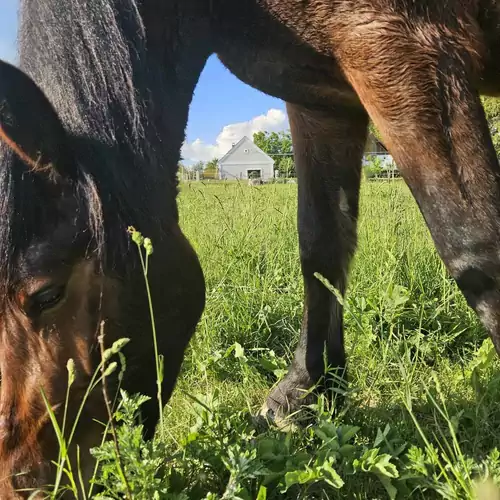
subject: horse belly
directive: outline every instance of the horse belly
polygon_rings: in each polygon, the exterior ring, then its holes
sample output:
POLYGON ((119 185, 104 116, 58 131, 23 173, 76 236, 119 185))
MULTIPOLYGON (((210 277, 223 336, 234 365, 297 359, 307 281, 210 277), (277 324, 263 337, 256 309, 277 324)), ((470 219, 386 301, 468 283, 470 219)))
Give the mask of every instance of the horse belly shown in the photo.
POLYGON ((265 47, 249 44, 247 40, 235 43, 232 41, 219 48, 217 54, 222 63, 236 76, 242 81, 263 92, 288 102, 310 107, 329 107, 340 100, 358 106, 359 100, 340 70, 334 58, 328 58, 307 48, 301 47, 281 41, 275 44, 270 44, 265 47))
POLYGON ((296 104, 308 106, 318 106, 329 105, 340 98, 358 104, 357 98, 341 71, 331 48, 331 40, 327 43, 326 31, 315 27, 314 17, 301 15, 302 3, 295 0, 282 0, 278 2, 269 0, 241 0, 240 2, 226 1, 215 25, 215 51, 225 66, 240 79, 253 87, 273 96, 296 104), (288 17, 281 14, 288 10, 288 17))

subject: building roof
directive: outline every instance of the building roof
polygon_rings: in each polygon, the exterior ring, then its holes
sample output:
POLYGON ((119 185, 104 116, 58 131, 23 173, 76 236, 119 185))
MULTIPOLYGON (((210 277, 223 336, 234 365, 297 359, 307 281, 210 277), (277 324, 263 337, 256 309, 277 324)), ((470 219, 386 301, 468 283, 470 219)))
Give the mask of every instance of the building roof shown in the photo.
POLYGON ((240 149, 246 145, 252 148, 252 152, 262 156, 264 161, 268 162, 274 165, 274 160, 261 149, 246 136, 244 136, 236 143, 232 147, 223 157, 219 159, 219 164, 222 164, 228 161, 235 152, 240 149))

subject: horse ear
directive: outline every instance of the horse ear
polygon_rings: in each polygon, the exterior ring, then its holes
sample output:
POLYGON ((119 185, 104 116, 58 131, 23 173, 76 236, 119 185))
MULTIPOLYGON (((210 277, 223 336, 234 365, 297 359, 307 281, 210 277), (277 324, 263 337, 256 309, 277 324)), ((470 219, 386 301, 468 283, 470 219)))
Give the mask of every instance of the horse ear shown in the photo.
POLYGON ((53 176, 74 177, 76 172, 70 168, 71 164, 68 157, 68 138, 61 121, 52 105, 39 87, 24 72, 10 64, 0 60, 0 142, 4 143, 33 171, 47 174, 53 176))

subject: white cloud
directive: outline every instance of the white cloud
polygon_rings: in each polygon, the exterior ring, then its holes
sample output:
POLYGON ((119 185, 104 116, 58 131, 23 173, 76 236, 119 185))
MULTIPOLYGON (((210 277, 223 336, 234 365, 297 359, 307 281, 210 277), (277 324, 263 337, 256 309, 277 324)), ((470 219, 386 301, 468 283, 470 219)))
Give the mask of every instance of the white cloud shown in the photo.
POLYGON ((225 126, 216 138, 215 144, 210 144, 198 139, 190 143, 184 143, 181 152, 183 158, 187 163, 201 161, 205 162, 215 158, 220 158, 229 151, 233 144, 238 142, 244 135, 252 139, 254 133, 262 131, 277 132, 285 130, 289 128, 287 115, 284 111, 277 109, 271 109, 265 114, 257 116, 246 122, 236 123, 225 126))

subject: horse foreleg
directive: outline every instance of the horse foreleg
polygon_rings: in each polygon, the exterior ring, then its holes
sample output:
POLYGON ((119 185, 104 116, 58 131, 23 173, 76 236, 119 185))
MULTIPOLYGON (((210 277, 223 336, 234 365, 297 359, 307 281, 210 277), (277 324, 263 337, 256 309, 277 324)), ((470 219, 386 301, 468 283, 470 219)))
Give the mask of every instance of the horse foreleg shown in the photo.
POLYGON ((264 410, 276 414, 288 413, 311 401, 306 392, 325 375, 325 357, 330 368, 337 368, 339 376, 344 376, 345 362, 342 313, 342 308, 335 296, 314 275, 318 272, 343 294, 345 289, 348 264, 355 249, 361 162, 367 131, 367 116, 363 109, 339 105, 324 111, 314 111, 288 104, 288 108, 298 180, 298 225, 301 262, 305 291, 303 322, 299 341, 292 364, 287 375, 275 388, 268 397, 264 410))
MULTIPOLYGON (((340 47, 338 55, 347 76, 370 115, 377 125, 419 205, 441 257, 472 307, 476 310, 489 333, 499 353, 500 346, 500 169, 479 97, 474 85, 477 80, 475 55, 463 41, 452 37, 452 29, 434 41, 442 28, 427 26, 428 36, 417 39, 416 34, 402 30, 403 24, 399 23, 393 31, 388 25, 382 30, 380 24, 373 23, 353 30, 340 47)), ((473 27, 464 33, 475 33, 473 27)))

